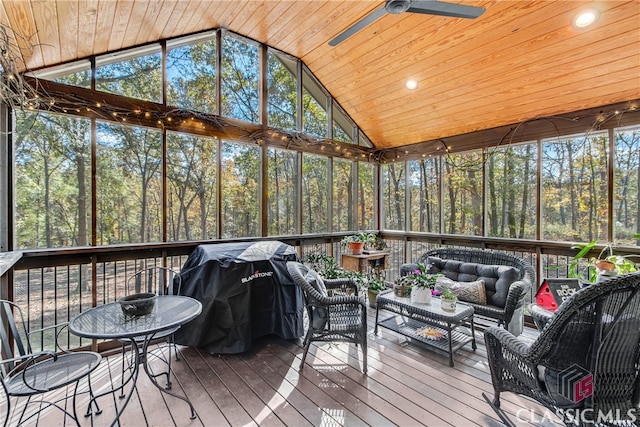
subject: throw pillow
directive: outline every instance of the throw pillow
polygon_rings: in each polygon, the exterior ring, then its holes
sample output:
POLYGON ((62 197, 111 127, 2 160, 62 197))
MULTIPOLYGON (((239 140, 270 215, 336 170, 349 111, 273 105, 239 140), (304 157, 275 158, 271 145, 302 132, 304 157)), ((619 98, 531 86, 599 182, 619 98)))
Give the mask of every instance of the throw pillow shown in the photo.
POLYGON ((441 277, 437 279, 435 290, 441 294, 445 286, 457 295, 459 300, 462 301, 478 304, 485 305, 487 304, 486 292, 485 285, 483 280, 479 280, 471 282, 458 282, 446 277, 441 277))
MULTIPOLYGON (((311 325, 314 330, 323 330, 327 322, 329 315, 329 313, 326 307, 322 307, 314 306, 311 313, 311 325)), ((321 276, 315 270, 309 270, 304 279, 310 284, 323 296, 327 296, 327 289, 321 276)))
POLYGON ((305 280, 315 288, 322 296, 328 296, 326 287, 322 278, 317 272, 313 270, 309 270, 305 276, 305 280))

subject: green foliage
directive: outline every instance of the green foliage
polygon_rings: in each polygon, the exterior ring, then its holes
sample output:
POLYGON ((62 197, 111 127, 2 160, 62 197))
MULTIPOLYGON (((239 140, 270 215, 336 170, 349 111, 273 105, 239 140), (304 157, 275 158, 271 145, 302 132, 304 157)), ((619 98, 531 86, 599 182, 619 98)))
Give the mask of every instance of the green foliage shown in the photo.
POLYGON ((349 243, 356 242, 364 243, 365 247, 374 247, 377 242, 377 233, 361 232, 357 233, 352 235, 346 236, 341 240, 341 244, 346 247, 349 243))
POLYGON ((400 276, 395 282, 395 284, 404 286, 425 288, 433 290, 439 277, 441 277, 443 273, 430 274, 427 272, 427 268, 425 264, 419 263, 417 265, 417 269, 404 276, 400 276))
POLYGON ((442 291, 440 294, 440 298, 442 299, 446 299, 453 300, 457 299, 457 295, 450 288, 450 287, 445 284, 445 285, 442 286, 442 291))
MULTIPOLYGON (((585 244, 578 244, 571 247, 580 250, 574 256, 569 264, 569 269, 568 276, 572 278, 581 278, 586 275, 587 280, 592 283, 597 281, 598 271, 597 267, 598 261, 607 261, 613 264, 616 274, 625 274, 637 271, 637 267, 631 259, 634 255, 617 255, 613 253, 613 246, 609 243, 603 248, 597 257, 592 257, 586 258, 589 253, 594 249, 597 241, 593 240, 585 244), (585 271, 580 271, 582 266, 585 271)), ((639 238, 640 234, 633 237, 639 238)))
POLYGON ((306 254, 303 259, 303 263, 313 270, 317 271, 320 275, 326 279, 334 279, 345 278, 354 279, 359 289, 363 289, 368 287, 370 276, 361 273, 340 268, 334 258, 321 249, 316 245, 313 251, 306 254))

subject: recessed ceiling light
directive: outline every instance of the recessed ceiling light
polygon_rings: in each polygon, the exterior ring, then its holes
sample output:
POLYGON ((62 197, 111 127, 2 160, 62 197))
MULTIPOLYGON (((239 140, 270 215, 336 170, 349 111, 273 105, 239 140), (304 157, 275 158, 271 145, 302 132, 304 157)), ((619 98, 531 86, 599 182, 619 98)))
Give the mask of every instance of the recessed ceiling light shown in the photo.
POLYGON ((579 29, 585 28, 594 24, 598 19, 600 14, 598 10, 594 8, 587 8, 589 9, 584 9, 579 12, 575 17, 573 21, 573 26, 579 29))
POLYGON ((410 79, 405 82, 405 87, 410 90, 414 90, 418 87, 418 83, 416 80, 410 79))

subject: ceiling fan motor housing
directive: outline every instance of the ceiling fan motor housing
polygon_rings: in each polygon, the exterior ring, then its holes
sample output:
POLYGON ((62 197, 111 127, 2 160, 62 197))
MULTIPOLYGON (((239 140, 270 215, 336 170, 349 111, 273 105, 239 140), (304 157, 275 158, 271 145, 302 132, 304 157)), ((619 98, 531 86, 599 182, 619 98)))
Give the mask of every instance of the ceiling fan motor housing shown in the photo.
POLYGON ((387 0, 385 6, 385 10, 390 14, 397 14, 402 13, 408 10, 410 6, 411 0, 387 0))

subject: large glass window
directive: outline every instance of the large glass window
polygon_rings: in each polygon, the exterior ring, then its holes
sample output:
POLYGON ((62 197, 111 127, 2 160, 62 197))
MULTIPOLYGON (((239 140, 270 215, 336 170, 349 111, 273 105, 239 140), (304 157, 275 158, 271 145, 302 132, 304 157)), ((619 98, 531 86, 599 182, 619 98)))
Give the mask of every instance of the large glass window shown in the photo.
POLYGON ((100 57, 96 61, 96 89, 102 91, 124 96, 158 103, 162 103, 162 58, 159 45, 154 45, 146 48, 100 57))
POLYGON ((296 152, 276 149, 268 149, 268 217, 269 235, 284 235, 296 233, 297 206, 298 208, 296 188, 298 171, 298 156, 296 152))
POLYGON ((297 130, 296 124, 298 99, 297 93, 297 61, 285 55, 268 50, 268 72, 267 76, 268 86, 268 126, 286 130, 297 130))
POLYGON ((333 199, 332 208, 333 231, 345 231, 353 229, 353 211, 354 207, 353 186, 353 162, 349 160, 338 158, 333 158, 333 199))
POLYGON ((243 237, 254 237, 259 235, 259 224, 260 194, 259 182, 260 172, 260 147, 227 141, 223 141, 222 148, 221 192, 222 210, 222 238, 243 237))
POLYGON ((616 244, 640 245, 640 241, 632 237, 640 232, 640 127, 636 127, 619 129, 614 133, 615 143, 614 198, 614 233, 616 244))
POLYGON ((15 222, 16 248, 21 249, 84 246, 90 244, 91 228, 91 200, 90 121, 86 119, 42 113, 27 113, 19 111, 16 114, 16 131, 13 139, 15 150, 15 222))
POLYGON ((458 154, 448 154, 444 160, 444 181, 443 208, 445 233, 452 234, 475 235, 482 235, 483 231, 483 170, 482 153, 477 151, 458 154))
POLYGON ((364 162, 359 162, 358 167, 358 203, 357 212, 358 216, 357 223, 357 228, 363 230, 372 230, 377 228, 375 221, 375 180, 375 170, 377 166, 375 164, 364 162))
POLYGON ((260 119, 259 114, 259 66, 258 49, 256 45, 225 32, 222 41, 222 88, 222 115, 228 117, 259 124, 260 119))
POLYGON ((303 156, 302 197, 302 223, 303 233, 319 233, 328 231, 327 213, 328 207, 327 195, 328 185, 328 157, 308 154, 304 153, 303 156))
POLYGON ((492 236, 526 239, 534 239, 536 235, 537 165, 537 151, 535 143, 498 148, 489 151, 487 155, 487 182, 488 228, 487 235, 492 236))
POLYGON ((97 242, 102 245, 125 243, 135 243, 156 242, 161 240, 162 222, 162 132, 156 129, 126 126, 110 123, 98 122, 97 130, 97 242))
POLYGON ((394 162, 382 165, 383 193, 384 219, 384 228, 392 230, 405 230, 405 189, 406 183, 405 164, 402 162, 394 162))
POLYGON ((347 143, 353 143, 353 133, 355 126, 351 119, 347 115, 344 110, 334 103, 332 108, 333 122, 333 139, 339 141, 347 143))
POLYGON ((327 107, 328 103, 328 96, 324 90, 306 67, 303 67, 303 97, 302 101, 303 115, 303 131, 308 134, 321 138, 328 138, 328 129, 327 125, 328 121, 327 107))
POLYGON ((543 238, 547 240, 588 242, 592 240, 607 241, 608 181, 607 177, 608 145, 607 133, 595 133, 591 134, 571 136, 560 139, 556 138, 543 141, 542 150, 543 159, 542 172, 542 183, 543 187, 542 204, 543 238))
POLYGON ((411 202, 410 205, 411 231, 434 232, 439 232, 440 226, 440 209, 439 198, 440 168, 440 157, 436 158, 427 158, 409 162, 409 181, 411 202))
POLYGON ((205 38, 200 37, 193 42, 189 39, 167 44, 167 104, 187 109, 213 114, 217 112, 216 104, 217 100, 216 65, 217 50, 216 41, 213 34, 205 38))
POLYGON ((87 60, 83 60, 77 62, 49 68, 32 72, 28 74, 40 79, 53 81, 59 83, 86 88, 91 88, 91 63, 87 60))
POLYGON ((169 241, 182 240, 192 240, 216 238, 217 222, 217 139, 168 132, 167 137, 167 223, 169 241))

